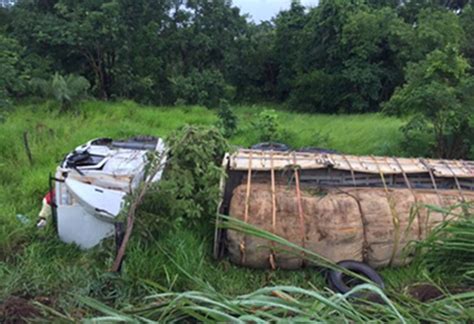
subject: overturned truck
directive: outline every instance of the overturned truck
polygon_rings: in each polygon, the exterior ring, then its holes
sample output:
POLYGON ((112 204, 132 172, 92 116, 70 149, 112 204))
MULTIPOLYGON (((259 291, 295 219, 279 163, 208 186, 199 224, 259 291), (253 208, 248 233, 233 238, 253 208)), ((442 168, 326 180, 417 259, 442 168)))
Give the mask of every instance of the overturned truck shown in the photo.
MULTIPOLYGON (((403 265, 410 261, 410 249, 406 248, 410 242, 423 240, 433 228, 448 218, 453 217, 474 200, 474 162, 366 156, 354 156, 339 154, 242 149, 225 156, 223 164, 228 173, 221 183, 221 201, 218 212, 233 217, 282 237, 333 261, 352 260, 361 261, 375 267, 403 265), (443 212, 448 208, 454 208, 453 213, 443 212), (444 207, 439 209, 426 207, 430 205, 444 207)), ((308 265, 301 255, 289 253, 268 241, 231 230, 225 230, 217 223, 215 235, 214 256, 219 259, 227 255, 234 264, 255 268, 297 269, 308 265)))

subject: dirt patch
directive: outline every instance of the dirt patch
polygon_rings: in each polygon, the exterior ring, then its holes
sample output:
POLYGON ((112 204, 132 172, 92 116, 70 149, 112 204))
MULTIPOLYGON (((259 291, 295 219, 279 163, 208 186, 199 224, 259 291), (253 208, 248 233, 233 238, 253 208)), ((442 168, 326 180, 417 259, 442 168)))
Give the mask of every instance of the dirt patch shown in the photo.
POLYGON ((36 317, 40 315, 39 311, 32 305, 30 301, 24 298, 14 296, 10 296, 0 304, 0 323, 26 323, 26 319, 30 319, 36 317))
POLYGON ((438 288, 437 287, 430 284, 418 284, 408 287, 407 292, 410 296, 420 301, 421 302, 425 302, 444 297, 444 293, 438 288))

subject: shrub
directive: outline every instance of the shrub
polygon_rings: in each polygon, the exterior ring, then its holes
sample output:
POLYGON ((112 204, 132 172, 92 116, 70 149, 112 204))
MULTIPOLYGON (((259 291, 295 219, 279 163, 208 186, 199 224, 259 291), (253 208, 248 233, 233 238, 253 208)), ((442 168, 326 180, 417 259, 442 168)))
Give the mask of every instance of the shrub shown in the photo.
POLYGON ((41 78, 33 78, 29 81, 28 86, 30 95, 41 98, 46 99, 51 97, 52 87, 51 82, 52 81, 41 78))
POLYGON ((6 108, 10 106, 10 101, 9 103, 8 97, 6 93, 7 92, 2 89, 0 89, 0 111, 1 111, 6 108))
POLYGON ((65 77, 56 72, 50 80, 46 80, 41 78, 32 78, 29 82, 30 93, 35 96, 46 99, 52 99, 59 103, 63 111, 71 108, 81 100, 86 98, 91 84, 84 77, 71 74, 65 77))
POLYGON ((188 76, 179 76, 171 79, 174 95, 175 93, 176 98, 180 99, 180 103, 184 102, 189 105, 202 105, 211 108, 217 107, 221 99, 225 99, 227 88, 223 75, 217 70, 205 70, 201 72, 194 69, 188 76))
POLYGON ((253 124, 253 126, 258 135, 258 140, 263 142, 272 141, 277 141, 281 139, 282 133, 281 126, 278 119, 278 115, 275 110, 271 109, 266 109, 259 113, 256 121, 253 124))
MULTIPOLYGON (((412 131, 425 132, 426 135, 418 134, 423 137, 430 135, 429 141, 434 143, 432 150, 428 154, 439 158, 466 158, 469 154, 470 146, 473 142, 474 128, 469 124, 469 120, 474 113, 474 79, 469 73, 469 64, 459 53, 456 48, 447 47, 443 50, 436 50, 427 55, 426 59, 416 64, 410 64, 407 70, 407 83, 402 87, 397 89, 392 97, 384 108, 386 112, 411 115, 412 119, 411 126, 404 130, 409 139, 413 139, 412 131), (424 121, 422 126, 419 120, 421 115, 424 121)), ((412 152, 418 155, 427 154, 424 148, 419 152, 412 152)))
POLYGON ((426 119, 422 116, 417 116, 411 120, 404 126, 401 129, 403 136, 401 143, 401 147, 405 155, 411 156, 413 157, 420 156, 422 157, 431 155, 434 149, 435 145, 434 139, 433 128, 426 119))
POLYGON ((219 120, 218 125, 221 130, 226 138, 228 138, 235 134, 237 127, 238 122, 237 117, 229 104, 227 100, 223 99, 220 103, 218 113, 219 120))
POLYGON ((144 212, 158 214, 170 224, 190 226, 195 225, 204 221, 210 224, 210 217, 215 216, 219 195, 219 184, 223 171, 221 167, 222 159, 228 147, 227 142, 218 129, 213 127, 195 126, 188 125, 172 133, 166 140, 169 150, 169 158, 163 178, 149 194, 143 205, 144 212))
POLYGON ((85 78, 81 76, 71 75, 64 77, 57 73, 56 73, 53 78, 51 82, 51 88, 53 97, 61 106, 63 110, 71 108, 75 104, 79 101, 86 97, 88 89, 90 88, 90 84, 85 78))
POLYGON ((293 88, 289 100, 289 106, 294 110, 306 112, 337 112, 342 96, 338 91, 342 81, 332 75, 320 70, 315 70, 310 73, 302 74, 293 82, 293 88))

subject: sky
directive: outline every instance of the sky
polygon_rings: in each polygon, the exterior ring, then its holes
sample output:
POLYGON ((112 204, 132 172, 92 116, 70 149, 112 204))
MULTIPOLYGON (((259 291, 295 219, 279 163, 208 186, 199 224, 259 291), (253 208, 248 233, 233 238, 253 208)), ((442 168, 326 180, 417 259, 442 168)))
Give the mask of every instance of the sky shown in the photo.
MULTIPOLYGON (((250 14, 251 18, 257 23, 263 20, 269 20, 277 14, 280 10, 289 8, 292 0, 233 0, 233 4, 241 9, 241 12, 250 14)), ((319 0, 302 0, 301 3, 306 6, 316 6, 319 0)))

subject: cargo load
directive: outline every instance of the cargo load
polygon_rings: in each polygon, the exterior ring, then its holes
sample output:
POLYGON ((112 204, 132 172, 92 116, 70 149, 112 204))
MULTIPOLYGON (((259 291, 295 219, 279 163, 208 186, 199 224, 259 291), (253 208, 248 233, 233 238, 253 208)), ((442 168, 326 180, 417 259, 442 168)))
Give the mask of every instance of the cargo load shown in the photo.
MULTIPOLYGON (((222 199, 219 212, 275 234, 333 261, 352 260, 361 261, 373 267, 396 266, 407 264, 411 258, 411 243, 425 239, 431 230, 446 219, 462 212, 460 203, 474 202, 474 166, 473 162, 373 157, 360 157, 337 154, 240 150, 224 159, 227 176, 221 183, 222 199), (457 207, 449 214, 426 206, 457 207)), ((283 248, 271 242, 234 231, 216 228, 214 252, 217 259, 227 255, 232 263, 253 268, 270 268, 295 269, 310 265, 301 255, 290 253, 283 248)))

